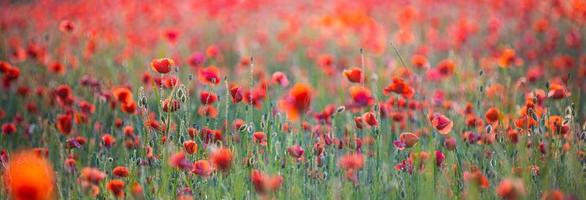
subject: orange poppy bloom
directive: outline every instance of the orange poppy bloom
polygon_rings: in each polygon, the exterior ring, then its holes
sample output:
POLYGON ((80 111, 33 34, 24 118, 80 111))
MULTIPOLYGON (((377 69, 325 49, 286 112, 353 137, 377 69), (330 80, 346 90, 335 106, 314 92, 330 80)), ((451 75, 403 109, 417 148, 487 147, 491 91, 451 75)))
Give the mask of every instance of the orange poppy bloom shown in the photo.
POLYGON ((168 73, 172 70, 171 69, 175 64, 175 63, 172 59, 166 58, 162 58, 158 59, 155 59, 151 61, 151 66, 153 70, 159 73, 164 74, 168 73))
POLYGON ((413 97, 414 93, 415 93, 413 88, 404 82, 403 79, 399 78, 393 78, 393 82, 388 86, 384 89, 384 93, 387 95, 391 93, 392 92, 402 95, 404 97, 409 99, 413 97))
POLYGON ((502 198, 506 200, 514 200, 522 198, 525 194, 525 188, 523 183, 522 180, 516 179, 505 179, 501 181, 501 183, 497 186, 496 191, 497 195, 502 198))
POLYGON ((359 83, 362 82, 362 71, 360 68, 354 67, 350 67, 352 68, 343 71, 343 75, 351 82, 355 83, 359 83))
POLYGON ((106 176, 106 174, 98 169, 96 168, 92 168, 86 167, 82 169, 80 176, 78 179, 81 183, 82 181, 82 185, 91 184, 98 185, 106 176))
POLYGON ((210 154, 210 158, 209 158, 214 167, 222 171, 228 171, 232 165, 233 155, 231 150, 227 148, 221 147, 220 148, 215 150, 210 154))
POLYGON ((360 86, 353 86, 348 90, 350 90, 350 94, 352 98, 353 102, 353 106, 358 107, 363 107, 372 105, 374 103, 374 99, 371 92, 368 88, 360 86))
POLYGON ((558 99, 563 99, 563 98, 571 96, 571 94, 563 85, 559 84, 551 83, 553 84, 550 84, 548 96, 549 98, 558 99))
POLYGON ((364 165, 364 158, 362 154, 356 153, 352 153, 350 154, 344 155, 339 161, 338 163, 339 167, 340 167, 345 170, 357 170, 361 169, 364 165))
POLYGON ((198 175, 203 177, 207 177, 211 175, 212 171, 212 168, 208 160, 198 160, 193 164, 193 168, 192 173, 194 173, 198 175))
POLYGON ((416 54, 414 56, 413 54, 411 61, 412 65, 416 67, 416 68, 423 69, 429 68, 430 65, 427 59, 424 55, 416 54))
POLYGON ((455 64, 453 60, 449 59, 445 59, 441 61, 436 68, 439 73, 440 74, 445 77, 453 74, 455 69, 455 64))
POLYGON ((365 122, 370 126, 378 126, 378 122, 373 112, 368 112, 363 114, 362 118, 364 121, 365 122))
POLYGON ((124 104, 129 103, 133 101, 133 96, 132 92, 129 88, 125 87, 117 87, 112 90, 112 94, 118 102, 120 102, 124 104))
POLYGON ((204 68, 199 70, 198 75, 198 79, 200 83, 205 84, 216 85, 220 83, 220 70, 215 66, 210 66, 206 68, 204 68))
POLYGON ((431 115, 430 114, 429 119, 432 125, 439 133, 443 135, 447 135, 451 130, 453 126, 453 122, 448 118, 444 115, 439 113, 435 113, 431 115))
POLYGON ((551 116, 550 116, 547 122, 547 127, 553 132, 551 133, 564 135, 570 132, 570 128, 568 124, 564 124, 564 121, 562 117, 561 116, 553 115, 551 116))
POLYGON ((399 137, 400 141, 401 141, 406 145, 404 146, 408 148, 411 147, 418 143, 419 137, 419 136, 413 133, 409 132, 404 132, 406 133, 401 133, 399 137))
POLYGON ((286 97, 279 102, 280 108, 284 110, 289 118, 296 121, 299 117, 299 115, 303 115, 309 108, 311 103, 312 93, 311 88, 307 85, 298 83, 291 89, 286 97))
POLYGON ((212 119, 217 117, 218 113, 217 108, 211 105, 205 105, 198 108, 198 114, 201 116, 212 118, 212 119))
POLYGON ((117 197, 119 198, 123 198, 124 196, 124 192, 125 182, 121 180, 116 179, 109 182, 108 182, 106 187, 117 197))
POLYGON ((517 57, 515 52, 514 50, 510 48, 505 48, 507 49, 504 49, 498 59, 498 62, 499 66, 505 68, 511 66, 511 65, 519 63, 520 61, 517 57))
POLYGON ((277 190, 282 184, 283 180, 282 176, 278 175, 272 176, 267 175, 263 173, 258 170, 253 170, 251 173, 251 182, 252 182, 254 186, 256 191, 260 194, 277 190))
POLYGON ((192 164, 188 161, 190 160, 186 159, 185 155, 183 152, 179 152, 174 154, 169 158, 169 165, 175 168, 186 170, 192 170, 192 164))
POLYGON ((8 193, 8 197, 11 199, 20 200, 45 200, 54 198, 55 183, 53 170, 51 165, 48 160, 35 154, 33 151, 23 151, 12 156, 8 162, 4 171, 4 183, 3 185, 8 193))
POLYGON ((463 174, 464 181, 466 182, 470 182, 484 189, 487 189, 489 186, 489 181, 487 177, 483 174, 482 173, 478 168, 474 167, 473 168, 469 173, 469 171, 465 171, 463 174))

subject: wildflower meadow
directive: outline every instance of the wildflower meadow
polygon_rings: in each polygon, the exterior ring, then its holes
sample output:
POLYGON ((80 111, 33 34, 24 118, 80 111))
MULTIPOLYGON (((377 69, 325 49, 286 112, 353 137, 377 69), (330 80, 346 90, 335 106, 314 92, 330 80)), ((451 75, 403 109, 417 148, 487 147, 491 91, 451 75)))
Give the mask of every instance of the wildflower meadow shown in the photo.
POLYGON ((408 199, 504 199, 586 200, 586 96, 582 96, 586 89, 586 0, 576 0, 286 0, 0 0, 0 199, 18 200, 89 199, 408 199))

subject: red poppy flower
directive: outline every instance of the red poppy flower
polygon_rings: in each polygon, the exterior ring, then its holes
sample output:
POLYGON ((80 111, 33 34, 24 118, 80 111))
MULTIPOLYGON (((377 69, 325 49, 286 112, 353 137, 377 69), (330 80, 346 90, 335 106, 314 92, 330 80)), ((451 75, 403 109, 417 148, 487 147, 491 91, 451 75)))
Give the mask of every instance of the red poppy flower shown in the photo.
POLYGON ((525 188, 523 183, 522 180, 516 179, 505 179, 501 181, 501 182, 495 189, 498 196, 506 200, 514 200, 522 198, 525 194, 525 188))
POLYGON ((359 83, 362 82, 362 71, 361 69, 356 67, 353 67, 349 69, 343 71, 343 75, 351 82, 355 83, 359 83))
POLYGON ((500 117, 500 112, 497 108, 493 107, 491 107, 486 113, 485 115, 486 119, 489 123, 494 123, 498 121, 500 117))
POLYGON ((387 95, 391 93, 392 92, 402 95, 404 97, 409 99, 412 98, 415 92, 413 88, 409 85, 404 82, 403 79, 399 78, 393 78, 393 82, 388 86, 384 89, 384 93, 387 95))
POLYGON ((173 66, 174 68, 175 63, 172 59, 166 58, 162 58, 158 59, 155 59, 151 61, 151 66, 153 70, 159 73, 164 74, 169 73, 171 70, 173 66))
POLYGON ((275 72, 274 74, 273 72, 272 79, 273 83, 279 84, 280 86, 285 87, 289 85, 289 80, 288 80, 286 75, 282 72, 275 72))
POLYGON ((349 88, 350 92, 350 96, 352 97, 353 104, 351 105, 357 107, 362 107, 369 106, 373 104, 374 104, 374 99, 371 92, 368 88, 360 86, 353 86, 349 88))
POLYGON ((232 165, 233 155, 231 150, 227 148, 221 147, 212 152, 211 151, 210 158, 209 158, 214 167, 222 171, 228 171, 232 165))
POLYGON ((111 191, 116 197, 120 198, 124 198, 124 192, 125 182, 121 180, 116 179, 107 183, 106 188, 111 191))
POLYGON ((188 154, 193 154, 197 151, 197 147, 198 147, 197 143, 194 143, 196 142, 192 140, 188 140, 183 143, 184 149, 188 154))
POLYGON ((193 168, 192 173, 194 173, 198 175, 203 177, 207 177, 211 175, 212 171, 212 168, 208 160, 198 160, 193 164, 193 168))
POLYGON ((451 130, 453 126, 453 122, 448 118, 444 115, 439 113, 435 113, 431 115, 430 115, 429 119, 432 125, 439 133, 443 135, 447 135, 451 130))
POLYGON ((128 168, 127 168, 123 166, 118 166, 114 168, 112 172, 115 176, 120 177, 127 177, 129 175, 129 171, 128 168))
POLYGON ((72 132, 73 124, 73 119, 71 115, 69 114, 58 114, 56 120, 56 128, 64 135, 68 135, 72 132))
POLYGON ((217 96, 214 92, 202 91, 200 94, 200 102, 205 105, 209 104, 213 104, 217 101, 218 97, 217 96))
POLYGON ((312 93, 311 88, 307 85, 298 83, 289 91, 288 95, 281 100, 279 104, 280 108, 284 110, 289 118, 296 121, 299 117, 299 115, 303 115, 309 108, 311 103, 312 93))
POLYGON ((203 84, 205 84, 216 85, 220 83, 220 70, 215 66, 210 66, 206 68, 204 68, 199 70, 198 77, 199 82, 203 84))

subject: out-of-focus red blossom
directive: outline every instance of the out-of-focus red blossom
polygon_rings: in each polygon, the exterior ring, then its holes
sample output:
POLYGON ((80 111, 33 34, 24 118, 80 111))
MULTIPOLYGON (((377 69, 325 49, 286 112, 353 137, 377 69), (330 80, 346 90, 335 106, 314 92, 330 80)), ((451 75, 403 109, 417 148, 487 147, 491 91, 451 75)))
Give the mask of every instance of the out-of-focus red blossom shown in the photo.
POLYGON ((206 55, 211 58, 217 58, 220 54, 220 50, 218 46, 215 45, 211 45, 207 47, 206 51, 206 55))
POLYGON ((232 102, 234 103, 238 103, 243 100, 243 95, 241 89, 238 85, 234 84, 233 83, 230 87, 230 94, 232 98, 232 102))
POLYGON ((116 141, 116 140, 112 135, 105 133, 107 134, 103 134, 101 138, 102 142, 103 145, 107 148, 113 147, 112 146, 116 141))
POLYGON ((307 84, 297 83, 289 92, 279 103, 280 108, 285 111, 290 119, 295 120, 299 119, 299 116, 304 114, 309 108, 311 104, 312 98, 312 90, 307 84))
POLYGON ((113 174, 117 177, 127 177, 129 174, 129 172, 128 168, 127 168, 123 166, 119 166, 115 167, 112 171, 112 175, 113 174))
POLYGON ((343 71, 343 75, 347 78, 347 80, 354 83, 358 83, 362 82, 362 71, 360 68, 354 67, 349 68, 351 69, 347 69, 343 71))
POLYGON ((457 142, 455 138, 453 137, 447 137, 444 142, 444 146, 449 150, 455 150, 457 145, 457 142))
POLYGON ((205 105, 210 104, 214 104, 217 100, 218 99, 217 95, 213 92, 206 91, 202 91, 200 94, 200 102, 205 105))
POLYGON ((562 192, 559 190, 549 190, 551 191, 546 191, 542 193, 541 200, 564 200, 566 199, 566 195, 562 192))
POLYGON ((219 148, 212 151, 210 155, 209 159, 215 168, 221 171, 228 171, 231 167, 232 165, 233 155, 231 150, 227 148, 223 147, 219 147, 219 148))
POLYGON ((4 181, 3 186, 8 198, 18 200, 42 200, 56 198, 54 196, 56 187, 55 183, 54 172, 50 162, 45 157, 41 157, 29 150, 27 150, 13 154, 5 167, 3 174, 4 181))
POLYGON ((289 85, 289 81, 285 73, 281 72, 274 72, 272 76, 272 82, 276 84, 278 84, 283 87, 287 87, 289 85))
POLYGON ((505 48, 501 53, 498 59, 498 62, 499 66, 505 68, 509 67, 513 65, 520 65, 522 64, 522 60, 516 56, 516 52, 513 49, 509 48, 505 48))
POLYGON ((494 107, 492 107, 488 109, 485 115, 486 120, 490 123, 494 123, 498 121, 500 117, 500 111, 496 108, 494 107))
POLYGON ((293 145, 295 146, 288 147, 287 150, 288 154, 292 157, 298 160, 302 160, 303 158, 304 152, 305 152, 303 148, 299 145, 293 145))
POLYGON ((201 116, 208 117, 213 119, 217 117, 218 113, 217 108, 212 105, 205 105, 198 108, 198 114, 201 116))
POLYGON ((209 177, 211 174, 213 170, 213 169, 209 161, 205 160, 199 160, 195 162, 194 161, 193 166, 192 173, 199 175, 197 176, 205 177, 209 177))
POLYGON ((56 120, 56 128, 64 135, 68 135, 72 132, 73 126, 73 118, 71 115, 67 114, 58 114, 56 120))
POLYGON ((175 99, 165 99, 162 103, 162 108, 164 112, 174 112, 180 109, 180 104, 181 104, 179 100, 175 99))
POLYGON ((109 181, 106 186, 108 190, 109 190, 118 198, 124 198, 124 192, 125 182, 117 179, 109 181))
POLYGON ((266 134, 263 132, 257 132, 253 133, 253 140, 254 142, 263 146, 266 146, 267 142, 266 144, 266 134))
POLYGON ((514 200, 523 198, 524 197, 526 193, 524 184, 522 180, 518 179, 507 178, 507 179, 502 180, 496 188, 496 194, 500 197, 506 200, 514 200))
POLYGON ((216 85, 220 83, 220 70, 215 66, 208 66, 210 67, 203 68, 199 70, 198 75, 198 79, 201 84, 205 84, 216 85))
POLYGON ((465 182, 474 184, 476 186, 481 188, 486 189, 489 187, 489 181, 487 177, 480 171, 480 169, 474 167, 469 171, 465 171, 463 174, 463 178, 465 182))
POLYGON ((151 66, 154 71, 162 74, 166 74, 170 72, 175 65, 175 63, 172 59, 166 58, 162 58, 158 59, 155 59, 151 61, 151 66))
POLYGON ((429 119, 432 125, 439 133, 443 135, 447 135, 451 130, 453 126, 453 122, 448 118, 444 115, 440 113, 435 113, 431 115, 430 114, 429 119))
POLYGON ((183 143, 184 149, 188 154, 193 154, 197 151, 197 147, 198 147, 197 143, 194 143, 196 142, 192 140, 188 140, 183 143))
POLYGON ((563 98, 571 96, 571 94, 566 88, 566 87, 560 84, 559 84, 554 83, 550 84, 549 90, 548 97, 554 99, 563 99, 563 98))
POLYGON ((564 135, 570 132, 570 127, 568 123, 565 123, 561 116, 553 115, 549 117, 546 125, 549 130, 554 134, 564 135))
POLYGON ((415 67, 419 69, 426 69, 430 67, 429 61, 427 59, 424 55, 418 54, 416 54, 412 56, 411 60, 411 64, 415 67))
POLYGON ((175 168, 185 170, 192 170, 192 166, 193 167, 190 161, 188 160, 183 152, 179 152, 174 154, 169 158, 169 165, 175 168))
POLYGON ((256 169, 251 171, 251 181, 254 187, 255 187, 255 191, 259 193, 260 194, 264 194, 268 192, 272 192, 277 190, 281 186, 283 181, 283 177, 279 175, 271 176, 268 175, 256 169))
POLYGON ((351 98, 352 98, 352 103, 349 107, 355 107, 360 108, 373 105, 375 100, 374 99, 371 92, 368 88, 361 86, 351 86, 349 90, 351 98))
POLYGON ((92 185, 97 185, 106 177, 105 173, 96 168, 84 167, 86 168, 83 168, 80 175, 78 179, 84 187, 85 187, 91 184, 92 185))
POLYGON ((15 133, 17 129, 15 124, 13 123, 4 123, 1 128, 2 132, 2 134, 6 136, 6 135, 10 135, 15 133))
POLYGON ((414 88, 411 87, 411 86, 404 82, 404 80, 400 78, 393 78, 393 82, 388 86, 384 89, 384 93, 387 95, 391 93, 392 92, 399 94, 408 99, 412 98, 414 96, 415 92, 414 88))
POLYGON ((72 21, 68 20, 62 20, 59 25, 59 30, 66 33, 70 33, 74 31, 75 27, 75 26, 72 21))
POLYGON ((360 170, 364 165, 364 157, 362 154, 358 153, 350 153, 352 154, 348 154, 341 157, 338 163, 338 166, 344 170, 360 170))
POLYGON ((374 113, 372 112, 367 112, 362 115, 362 120, 363 118, 364 122, 370 126, 378 126, 378 122, 374 113))
POLYGON ((454 73, 455 67, 455 63, 453 60, 449 59, 443 59, 436 67, 436 69, 439 74, 444 77, 450 76, 454 73))
POLYGON ((441 167, 446 157, 445 156, 442 151, 436 150, 435 153, 435 160, 436 166, 441 167))

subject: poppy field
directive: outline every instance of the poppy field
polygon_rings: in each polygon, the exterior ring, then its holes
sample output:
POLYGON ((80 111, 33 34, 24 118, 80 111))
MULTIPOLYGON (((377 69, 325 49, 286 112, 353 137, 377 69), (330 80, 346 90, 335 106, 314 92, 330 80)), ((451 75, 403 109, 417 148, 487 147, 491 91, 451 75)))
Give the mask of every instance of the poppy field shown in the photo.
POLYGON ((499 199, 586 200, 586 97, 582 95, 586 90, 586 0, 580 0, 370 0, 282 1, 260 0, 173 0, 117 1, 32 0, 28 1, 0 1, 0 199, 21 200, 73 199, 499 199))

